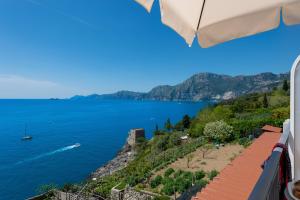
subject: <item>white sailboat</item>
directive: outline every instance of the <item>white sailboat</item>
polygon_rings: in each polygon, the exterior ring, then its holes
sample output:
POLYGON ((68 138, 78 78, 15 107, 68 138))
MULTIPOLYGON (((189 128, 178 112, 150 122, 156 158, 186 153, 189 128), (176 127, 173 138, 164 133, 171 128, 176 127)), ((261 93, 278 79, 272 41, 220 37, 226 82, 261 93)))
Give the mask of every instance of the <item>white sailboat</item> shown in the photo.
POLYGON ((25 129, 24 136, 20 139, 23 141, 32 140, 32 136, 28 135, 27 134, 27 126, 26 124, 25 129))

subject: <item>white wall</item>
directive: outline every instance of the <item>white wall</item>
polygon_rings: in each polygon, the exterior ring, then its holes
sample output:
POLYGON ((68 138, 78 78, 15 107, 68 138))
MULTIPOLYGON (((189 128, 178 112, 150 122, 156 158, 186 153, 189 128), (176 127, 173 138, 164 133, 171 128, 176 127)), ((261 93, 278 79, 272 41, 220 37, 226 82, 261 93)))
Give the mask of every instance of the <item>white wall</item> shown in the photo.
POLYGON ((290 141, 294 139, 294 143, 289 146, 290 151, 295 153, 290 153, 291 160, 294 167, 294 173, 293 173, 296 180, 300 180, 300 56, 299 56, 294 63, 293 67, 291 71, 291 97, 290 101, 291 117, 291 137, 289 141, 290 141))

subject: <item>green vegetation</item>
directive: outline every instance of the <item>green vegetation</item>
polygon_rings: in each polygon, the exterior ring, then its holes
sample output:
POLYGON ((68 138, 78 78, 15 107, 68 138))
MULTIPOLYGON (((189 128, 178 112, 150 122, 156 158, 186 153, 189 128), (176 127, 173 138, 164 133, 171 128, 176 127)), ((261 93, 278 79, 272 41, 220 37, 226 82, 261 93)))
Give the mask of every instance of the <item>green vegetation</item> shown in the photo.
POLYGON ((163 177, 159 175, 157 176, 152 180, 151 179, 151 183, 150 181, 151 188, 155 188, 162 183, 163 178, 161 178, 163 177))
POLYGON ((203 133, 203 135, 210 141, 221 143, 223 143, 230 140, 232 138, 233 132, 233 127, 229 125, 225 122, 222 120, 220 121, 210 122, 206 124, 203 133))
POLYGON ((203 171, 197 171, 196 173, 195 171, 195 176, 196 180, 200 180, 205 177, 205 172, 203 171))
POLYGON ((175 172, 176 171, 172 168, 168 168, 165 172, 164 175, 165 177, 169 177, 171 174, 175 172))
POLYGON ((209 179, 209 180, 213 180, 214 178, 215 177, 220 173, 216 170, 212 170, 212 171, 207 174, 207 175, 209 179))
POLYGON ((125 189, 127 185, 126 184, 125 182, 123 182, 119 183, 115 188, 118 190, 122 190, 125 189))
POLYGON ((284 80, 283 84, 282 89, 287 92, 289 89, 288 81, 286 80, 284 80))
POLYGON ((172 127, 172 125, 170 119, 171 118, 168 118, 165 124, 165 128, 167 131, 171 131, 172 127))
POLYGON ((184 129, 188 129, 190 127, 191 121, 190 117, 188 115, 184 115, 183 119, 182 120, 182 124, 184 129))
MULTIPOLYGON (((149 188, 152 192, 156 192, 162 195, 172 195, 176 192, 182 193, 194 184, 200 185, 202 188, 219 173, 215 169, 207 173, 203 171, 198 171, 194 173, 177 170, 170 168, 166 170, 164 174, 153 177, 154 172, 164 168, 173 162, 180 158, 186 157, 188 166, 191 159, 188 155, 200 147, 203 151, 202 159, 214 146, 214 144, 234 142, 238 143, 244 146, 250 145, 253 138, 258 137, 261 133, 261 127, 266 124, 282 127, 283 121, 289 117, 289 101, 288 90, 285 82, 281 89, 275 89, 271 92, 262 94, 252 94, 243 96, 233 100, 224 101, 206 108, 201 111, 193 118, 186 115, 178 122, 173 126, 169 118, 166 122, 163 131, 156 125, 154 136, 151 140, 143 142, 140 148, 137 148, 137 153, 136 158, 123 169, 108 176, 106 176, 96 181, 90 181, 85 192, 98 194, 104 197, 108 197, 110 193, 111 188, 120 183, 138 188, 149 188), (188 140, 183 142, 180 137, 188 134, 190 136, 188 140)), ((169 198, 164 196, 159 198, 164 199, 169 198)), ((207 164, 203 161, 203 165, 207 164)))
POLYGON ((206 173, 203 171, 198 171, 194 173, 186 171, 183 171, 179 170, 175 172, 172 168, 169 168, 165 173, 164 177, 159 176, 159 175, 154 178, 150 183, 155 182, 155 187, 150 186, 153 188, 161 187, 160 193, 164 195, 172 195, 176 192, 182 193, 185 191, 194 184, 197 184, 203 187, 208 183, 209 176, 206 178, 206 173), (159 185, 157 181, 155 180, 159 179, 159 185))

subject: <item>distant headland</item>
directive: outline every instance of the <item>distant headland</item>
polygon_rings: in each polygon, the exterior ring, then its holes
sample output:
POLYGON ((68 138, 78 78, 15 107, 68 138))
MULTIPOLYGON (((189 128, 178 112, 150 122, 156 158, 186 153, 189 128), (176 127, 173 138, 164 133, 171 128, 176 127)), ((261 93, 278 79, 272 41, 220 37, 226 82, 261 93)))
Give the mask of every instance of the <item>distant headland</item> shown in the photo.
POLYGON ((280 85, 285 80, 289 80, 289 73, 276 74, 268 72, 254 75, 250 75, 246 76, 242 75, 236 76, 223 75, 211 73, 202 73, 196 74, 181 83, 173 86, 167 85, 163 85, 155 87, 147 93, 140 92, 126 91, 121 91, 110 94, 95 94, 84 96, 77 95, 70 98, 72 100, 91 100, 114 99, 143 100, 177 101, 190 101, 213 100, 228 100, 246 94, 263 92, 267 92, 280 85))

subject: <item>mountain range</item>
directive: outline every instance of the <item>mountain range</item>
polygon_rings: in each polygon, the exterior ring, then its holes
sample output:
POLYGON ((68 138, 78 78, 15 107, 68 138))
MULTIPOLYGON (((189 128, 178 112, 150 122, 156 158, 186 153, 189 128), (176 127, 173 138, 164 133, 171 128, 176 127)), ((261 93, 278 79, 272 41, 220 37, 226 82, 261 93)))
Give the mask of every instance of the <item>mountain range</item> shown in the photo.
POLYGON ((284 80, 289 80, 289 73, 277 74, 266 72, 268 73, 262 73, 255 75, 242 75, 236 76, 222 75, 211 73, 199 73, 192 76, 183 82, 173 86, 167 85, 163 85, 155 87, 148 92, 142 93, 144 92, 121 91, 111 94, 94 94, 86 96, 81 96, 77 95, 71 98, 73 100, 81 100, 86 99, 90 100, 105 99, 121 99, 144 100, 180 101, 188 101, 213 100, 228 100, 239 96, 245 94, 260 92, 266 92, 270 91, 275 87, 281 86, 284 80))

